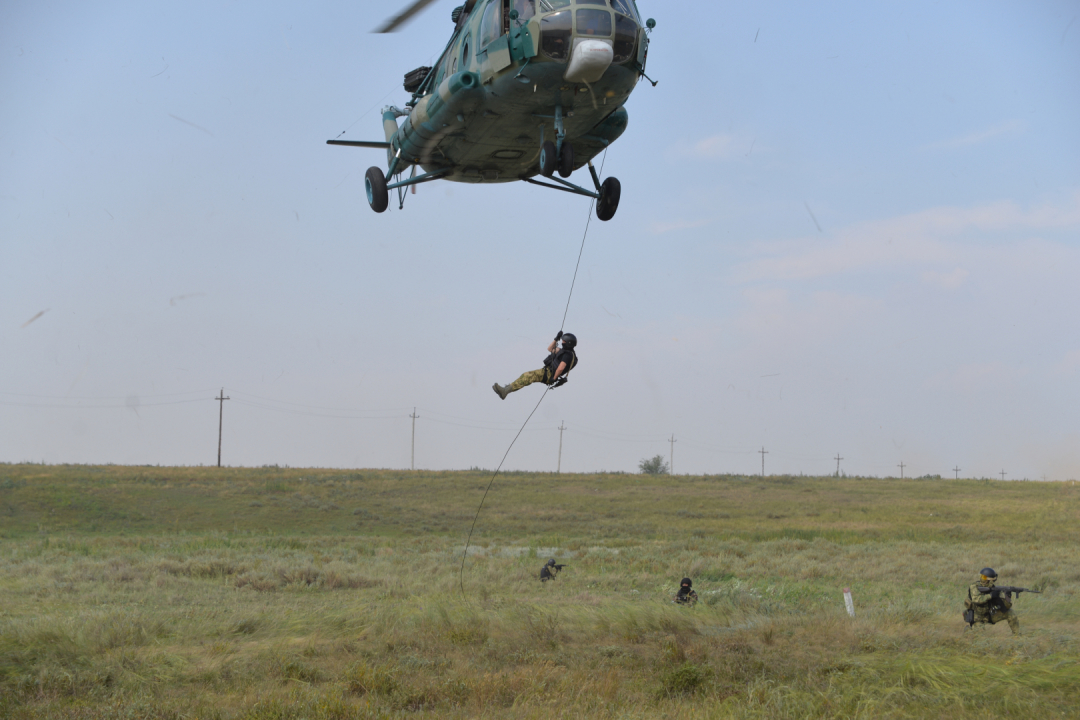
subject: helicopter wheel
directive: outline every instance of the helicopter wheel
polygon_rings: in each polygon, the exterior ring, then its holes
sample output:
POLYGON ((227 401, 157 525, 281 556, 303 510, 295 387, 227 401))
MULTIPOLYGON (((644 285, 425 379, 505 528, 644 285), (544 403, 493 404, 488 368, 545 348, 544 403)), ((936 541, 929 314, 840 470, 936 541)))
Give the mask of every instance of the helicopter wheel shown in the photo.
POLYGON ((547 141, 542 144, 539 158, 540 172, 544 177, 550 177, 555 173, 557 161, 555 145, 552 141, 547 141))
POLYGON ((366 171, 365 180, 365 188, 368 202, 374 212, 381 213, 387 209, 389 201, 388 193, 385 176, 379 167, 371 167, 366 171))
POLYGON ((601 184, 600 196, 596 204, 596 215, 602 221, 607 221, 614 217, 617 211, 619 205, 621 194, 621 185, 618 179, 614 177, 609 177, 601 184))
POLYGON ((564 141, 560 153, 558 170, 560 175, 564 178, 568 178, 572 174, 574 167, 574 151, 572 145, 568 142, 564 141))

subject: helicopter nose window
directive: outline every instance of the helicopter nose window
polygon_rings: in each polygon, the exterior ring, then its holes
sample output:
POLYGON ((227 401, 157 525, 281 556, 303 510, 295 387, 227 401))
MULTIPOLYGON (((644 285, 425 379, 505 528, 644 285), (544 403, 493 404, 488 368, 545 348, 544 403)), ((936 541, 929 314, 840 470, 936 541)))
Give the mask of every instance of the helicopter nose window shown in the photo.
POLYGON ((622 64, 634 56, 634 49, 639 27, 631 18, 621 15, 616 15, 615 28, 615 36, 613 48, 614 52, 613 64, 622 64))
POLYGON ((612 25, 611 16, 609 12, 603 10, 579 9, 577 12, 577 35, 582 36, 611 37, 612 32, 612 25))
POLYGON ((572 19, 570 11, 562 11, 543 17, 541 21, 541 48, 545 56, 555 60, 565 61, 569 55, 572 30, 572 19))
POLYGON ((539 2, 541 12, 550 12, 564 8, 571 4, 571 0, 538 0, 539 2))

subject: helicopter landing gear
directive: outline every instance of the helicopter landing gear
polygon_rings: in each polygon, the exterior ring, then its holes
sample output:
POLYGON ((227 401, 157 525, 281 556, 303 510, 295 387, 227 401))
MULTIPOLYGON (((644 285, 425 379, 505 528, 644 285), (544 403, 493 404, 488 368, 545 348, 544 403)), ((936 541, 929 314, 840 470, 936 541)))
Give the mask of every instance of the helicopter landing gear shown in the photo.
POLYGON ((389 201, 387 184, 386 179, 382 171, 377 167, 371 167, 366 171, 365 178, 365 189, 368 202, 374 212, 381 213, 387 209, 389 201))
POLYGON ((521 178, 524 182, 591 198, 596 201, 596 215, 602 221, 607 221, 613 218, 617 211, 621 195, 621 185, 618 179, 609 176, 602 184, 594 166, 591 161, 587 163, 595 191, 589 190, 562 179, 549 176, 551 181, 558 184, 543 182, 530 177, 521 178))
POLYGON ((563 141, 559 156, 559 165, 558 170, 561 177, 568 178, 572 174, 574 167, 574 151, 572 146, 569 142, 563 141))
POLYGON ((613 218, 617 211, 621 196, 621 183, 616 177, 609 177, 602 183, 596 205, 596 213, 598 218, 602 221, 607 221, 613 218))
POLYGON ((555 145, 552 141, 547 141, 542 144, 539 159, 540 173, 545 177, 550 177, 554 174, 557 164, 557 154, 555 145))

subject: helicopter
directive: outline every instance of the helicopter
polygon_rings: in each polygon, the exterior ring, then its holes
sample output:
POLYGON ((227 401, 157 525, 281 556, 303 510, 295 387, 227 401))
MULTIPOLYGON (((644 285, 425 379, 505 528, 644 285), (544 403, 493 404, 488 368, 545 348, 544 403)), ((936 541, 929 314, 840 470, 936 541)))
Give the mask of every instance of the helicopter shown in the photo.
MULTIPOLYGON (((365 191, 370 208, 380 214, 389 207, 389 192, 396 189, 401 210, 408 189, 435 180, 475 183, 526 182, 595 199, 595 215, 604 222, 615 216, 621 196, 621 183, 613 176, 601 181, 592 160, 625 132, 629 118, 624 104, 642 77, 656 85, 645 73, 651 31, 657 26, 652 18, 643 22, 634 0, 467 0, 450 14, 455 31, 434 67, 420 67, 404 75, 404 89, 412 95, 403 108, 388 105, 382 112, 385 141, 327 140, 328 145, 386 149, 388 168, 370 167, 365 173, 365 191), (572 183, 565 178, 587 165, 592 188, 572 183)), ((417 0, 375 32, 395 31, 434 0, 417 0)))

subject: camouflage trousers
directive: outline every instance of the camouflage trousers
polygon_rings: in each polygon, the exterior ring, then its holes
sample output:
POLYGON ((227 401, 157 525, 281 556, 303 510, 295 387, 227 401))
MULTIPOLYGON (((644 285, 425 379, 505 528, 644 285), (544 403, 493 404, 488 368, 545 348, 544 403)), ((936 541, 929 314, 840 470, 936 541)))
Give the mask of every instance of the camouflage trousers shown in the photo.
POLYGON ((536 370, 524 373, 516 380, 507 387, 508 392, 514 392, 534 383, 542 383, 546 384, 550 381, 548 379, 549 371, 546 367, 536 370))
POLYGON ((1013 634, 1015 635, 1020 633, 1019 619, 1016 613, 1010 609, 1006 610, 1002 609, 996 609, 988 616, 983 616, 976 619, 975 624, 978 626, 984 626, 987 624, 995 624, 1003 621, 1007 621, 1013 634))

